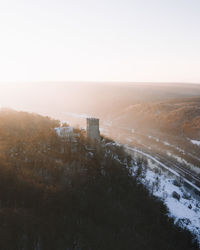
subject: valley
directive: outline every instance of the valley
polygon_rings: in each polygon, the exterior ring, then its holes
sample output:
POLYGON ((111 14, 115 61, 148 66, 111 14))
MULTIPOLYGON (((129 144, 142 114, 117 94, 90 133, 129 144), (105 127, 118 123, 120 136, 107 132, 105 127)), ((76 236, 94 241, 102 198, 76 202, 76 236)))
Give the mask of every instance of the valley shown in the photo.
MULTIPOLYGON (((45 93, 46 104, 42 105, 35 101, 40 99, 40 94, 33 91, 29 98, 21 99, 20 106, 16 106, 16 110, 21 110, 26 105, 25 111, 34 112, 29 115, 23 112, 18 113, 8 108, 1 109, 2 118, 7 122, 0 124, 3 131, 0 131, 5 138, 1 143, 1 147, 7 159, 11 162, 12 168, 16 165, 23 175, 32 176, 37 180, 36 186, 43 182, 49 188, 49 183, 54 186, 56 181, 57 188, 64 188, 66 184, 71 188, 71 183, 76 181, 72 178, 78 178, 80 184, 85 181, 85 174, 91 162, 93 168, 101 160, 106 167, 110 161, 115 160, 115 164, 119 164, 128 168, 132 177, 136 179, 136 183, 142 184, 152 199, 158 199, 167 209, 165 213, 180 230, 188 229, 199 244, 200 240, 199 214, 200 190, 200 157, 199 134, 200 128, 199 124, 200 118, 200 87, 196 85, 178 85, 136 84, 114 85, 110 84, 94 85, 90 83, 62 84, 47 84, 39 86, 45 93), (100 119, 100 132, 106 152, 102 153, 88 145, 88 141, 85 138, 86 121, 87 117, 95 117, 100 119), (57 138, 51 130, 56 127, 57 135, 74 131, 79 136, 65 145, 67 141, 57 138), (14 151, 8 153, 6 142, 8 134, 12 134, 14 151), (28 148, 19 137, 21 133, 26 141, 30 130, 35 143, 28 140, 28 148), (107 160, 103 159, 103 153, 110 155, 107 160), (37 140, 41 141, 40 136, 44 142, 37 146, 37 140), (35 128, 38 129, 39 135, 35 134, 35 128), (64 126, 61 134, 59 126, 64 126), (58 94, 59 100, 55 97, 54 92, 58 94), (34 160, 34 155, 40 160, 34 160), (47 169, 43 162, 47 162, 47 169), (41 117, 34 113, 40 113, 41 117), (180 210, 185 212, 179 214, 180 210), (20 167, 21 162, 24 167, 20 167)), ((104 175, 104 170, 100 170, 100 175, 104 175)), ((24 91, 28 93, 26 87, 24 91)))

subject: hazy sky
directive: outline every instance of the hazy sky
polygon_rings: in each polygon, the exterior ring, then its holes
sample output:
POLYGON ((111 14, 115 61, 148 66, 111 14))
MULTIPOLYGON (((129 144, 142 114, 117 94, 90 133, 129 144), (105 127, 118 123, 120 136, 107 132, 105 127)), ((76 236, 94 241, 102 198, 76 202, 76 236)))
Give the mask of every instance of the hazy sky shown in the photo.
POLYGON ((69 81, 73 80, 94 81, 161 81, 200 82, 200 0, 70 0, 0 0, 0 82, 9 81, 54 81, 58 80, 69 81))

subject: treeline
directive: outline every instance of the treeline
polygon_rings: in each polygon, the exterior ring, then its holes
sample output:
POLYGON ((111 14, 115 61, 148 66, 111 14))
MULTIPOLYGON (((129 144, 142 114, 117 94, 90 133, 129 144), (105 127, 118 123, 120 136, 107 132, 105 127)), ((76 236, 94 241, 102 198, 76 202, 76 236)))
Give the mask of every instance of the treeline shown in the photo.
MULTIPOLYGON (((167 217, 167 210, 161 201, 157 200, 150 195, 138 181, 139 171, 136 177, 132 177, 132 166, 137 163, 129 158, 121 147, 104 138, 100 144, 92 144, 85 136, 83 131, 76 131, 76 137, 69 139, 59 138, 54 129, 60 123, 45 117, 27 113, 4 110, 0 115, 0 146, 1 150, 0 161, 0 250, 46 250, 87 249, 168 249, 172 250, 185 249, 198 249, 197 243, 193 242, 190 233, 175 226, 173 220, 167 217)), ((140 166, 144 163, 140 162, 140 166)))
POLYGON ((127 126, 136 128, 140 130, 150 131, 151 130, 157 131, 173 136, 177 136, 187 138, 187 137, 198 140, 200 139, 200 108, 199 110, 200 102, 200 98, 193 97, 195 98, 180 98, 172 100, 167 100, 156 102, 141 103, 139 104, 130 106, 119 113, 115 118, 117 122, 117 125, 127 126))

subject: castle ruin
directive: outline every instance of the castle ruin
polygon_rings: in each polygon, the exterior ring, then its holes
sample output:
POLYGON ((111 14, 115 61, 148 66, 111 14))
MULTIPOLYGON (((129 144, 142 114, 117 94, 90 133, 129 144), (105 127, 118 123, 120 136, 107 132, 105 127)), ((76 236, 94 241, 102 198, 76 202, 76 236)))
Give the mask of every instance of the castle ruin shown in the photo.
POLYGON ((95 140, 99 141, 100 139, 99 123, 99 119, 95 118, 87 118, 87 135, 91 140, 95 140))

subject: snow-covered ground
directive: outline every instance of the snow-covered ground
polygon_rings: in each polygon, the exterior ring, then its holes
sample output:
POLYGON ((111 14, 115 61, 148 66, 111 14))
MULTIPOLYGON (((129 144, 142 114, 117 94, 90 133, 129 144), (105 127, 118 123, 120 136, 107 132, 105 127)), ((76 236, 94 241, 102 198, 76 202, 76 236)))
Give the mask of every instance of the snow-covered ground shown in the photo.
MULTIPOLYGON (((124 145, 127 152, 137 157, 141 155, 145 156, 148 162, 148 168, 146 168, 145 172, 140 179, 140 182, 144 184, 151 194, 161 199, 168 209, 168 216, 174 218, 175 223, 179 226, 188 230, 192 233, 197 240, 200 247, 200 199, 197 199, 192 191, 185 187, 182 180, 186 182, 194 189, 200 192, 200 189, 196 185, 191 182, 184 179, 181 180, 180 176, 177 172, 170 168, 165 165, 152 156, 134 148, 124 145), (167 171, 163 171, 159 166, 160 166, 167 171), (173 194, 175 192, 176 196, 175 198, 173 194)), ((138 167, 134 163, 133 168, 133 176, 138 167)), ((108 143, 105 145, 112 145, 119 146, 122 144, 114 143, 108 143)))
POLYGON ((182 184, 180 187, 173 184, 176 178, 177 177, 170 177, 164 174, 160 174, 153 171, 152 169, 148 168, 146 172, 146 176, 142 181, 143 183, 149 190, 155 196, 163 200, 169 210, 169 216, 174 218, 176 223, 180 226, 187 229, 192 232, 198 241, 200 246, 200 202, 191 195, 186 188, 182 184), (174 190, 180 196, 179 200, 173 197, 174 190))
POLYGON ((194 140, 190 140, 192 144, 194 144, 198 146, 200 146, 200 141, 194 140))
MULTIPOLYGON (((129 151, 137 155, 137 153, 141 154, 148 158, 148 166, 149 166, 146 170, 145 176, 140 180, 144 184, 151 194, 161 199, 166 205, 169 211, 168 216, 175 218, 175 223, 179 225, 180 227, 185 228, 192 232, 195 237, 200 245, 200 199, 198 200, 194 197, 194 193, 192 192, 189 193, 187 188, 183 185, 185 184, 179 182, 180 176, 177 172, 172 169, 168 168, 165 164, 163 164, 153 157, 137 149, 126 146, 125 148, 129 151), (173 197, 173 192, 176 192, 180 197, 177 199, 173 197), (167 172, 163 172, 160 166, 167 170, 167 172), (155 172, 155 169, 160 170, 155 172), (174 184, 177 182, 178 186, 174 184)), ((186 180, 184 180, 193 188, 200 192, 200 189, 192 183, 186 180)))

